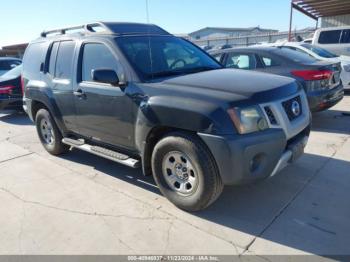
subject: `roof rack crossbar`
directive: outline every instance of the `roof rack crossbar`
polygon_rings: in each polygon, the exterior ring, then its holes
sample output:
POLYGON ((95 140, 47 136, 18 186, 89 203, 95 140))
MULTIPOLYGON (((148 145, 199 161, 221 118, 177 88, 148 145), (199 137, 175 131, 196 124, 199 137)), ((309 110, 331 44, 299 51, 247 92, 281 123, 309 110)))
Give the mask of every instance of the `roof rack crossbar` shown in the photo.
POLYGON ((95 23, 91 23, 82 25, 68 27, 44 31, 41 33, 41 37, 47 37, 48 35, 57 33, 62 35, 67 33, 67 31, 77 30, 81 29, 82 30, 86 33, 96 33, 95 29, 93 28, 97 27, 100 27, 104 29, 107 33, 109 33, 113 34, 113 30, 112 32, 104 23, 100 22, 93 22, 95 23))

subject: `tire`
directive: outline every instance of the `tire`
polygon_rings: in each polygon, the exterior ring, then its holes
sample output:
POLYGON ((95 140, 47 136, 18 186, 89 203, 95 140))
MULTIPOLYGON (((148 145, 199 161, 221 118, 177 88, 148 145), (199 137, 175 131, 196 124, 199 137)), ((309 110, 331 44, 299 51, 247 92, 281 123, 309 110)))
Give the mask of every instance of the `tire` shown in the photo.
POLYGON ((64 153, 69 150, 69 146, 62 143, 62 136, 55 122, 48 111, 45 109, 40 109, 37 113, 35 118, 35 122, 38 135, 41 142, 46 151, 53 155, 59 155, 64 153))
POLYGON ((170 134, 159 141, 154 148, 152 156, 152 167, 154 179, 163 195, 176 206, 181 209, 192 212, 202 210, 206 208, 210 205, 219 197, 223 190, 223 185, 216 163, 207 147, 200 139, 195 136, 179 132, 170 134))

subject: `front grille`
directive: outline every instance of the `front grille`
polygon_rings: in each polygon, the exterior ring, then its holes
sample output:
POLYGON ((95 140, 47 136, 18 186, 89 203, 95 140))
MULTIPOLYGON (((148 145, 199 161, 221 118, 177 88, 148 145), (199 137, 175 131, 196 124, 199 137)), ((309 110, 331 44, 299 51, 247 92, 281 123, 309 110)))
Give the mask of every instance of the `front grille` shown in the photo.
POLYGON ((265 106, 264 109, 266 113, 266 115, 267 115, 270 122, 270 124, 275 125, 277 125, 277 121, 275 116, 270 107, 269 106, 265 106))
POLYGON ((286 101, 282 102, 282 105, 287 115, 289 120, 292 121, 296 119, 300 116, 302 115, 303 111, 301 100, 300 96, 296 96, 298 97, 295 97, 286 101))

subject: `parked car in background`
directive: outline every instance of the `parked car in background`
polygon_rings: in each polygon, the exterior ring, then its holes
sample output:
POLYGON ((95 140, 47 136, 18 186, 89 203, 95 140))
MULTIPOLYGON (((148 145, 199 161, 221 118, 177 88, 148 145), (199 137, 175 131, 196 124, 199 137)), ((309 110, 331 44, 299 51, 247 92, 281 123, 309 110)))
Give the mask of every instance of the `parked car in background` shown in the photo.
MULTIPOLYGON (((227 44, 223 45, 217 45, 210 49, 211 51, 216 50, 221 50, 228 49, 233 47, 233 45, 227 44)), ((209 51, 208 49, 207 51, 209 51)))
POLYGON ((17 58, 7 57, 0 57, 0 76, 4 74, 22 63, 22 61, 21 60, 17 58))
POLYGON ((305 39, 302 41, 301 42, 303 43, 312 44, 313 39, 312 38, 309 38, 305 39))
POLYGON ((22 100, 22 86, 21 77, 22 65, 21 65, 14 68, 6 73, 0 77, 0 110, 22 110, 23 103, 22 100))
POLYGON ((337 104, 344 97, 344 90, 340 79, 341 67, 340 63, 336 63, 321 61, 299 52, 288 49, 276 47, 258 47, 237 48, 218 51, 209 53, 225 67, 230 68, 252 70, 286 76, 295 78, 303 87, 307 95, 310 107, 313 112, 325 110, 337 104))
POLYGON ((340 75, 344 89, 350 89, 350 56, 345 56, 343 55, 339 56, 334 54, 323 48, 313 45, 301 42, 287 42, 285 43, 271 44, 268 46, 272 46, 294 50, 308 55, 312 57, 320 60, 327 61, 333 63, 340 63, 342 68, 341 74, 340 75))
POLYGON ((204 46, 200 47, 205 51, 208 51, 212 49, 213 47, 214 46, 210 46, 206 45, 208 46, 204 46))
POLYGON ((350 56, 350 26, 342 26, 344 27, 321 28, 316 31, 312 40, 312 44, 318 46, 322 47, 335 54, 339 55, 345 55, 350 56))
POLYGON ((142 166, 145 175, 152 174, 161 192, 176 206, 189 211, 201 210, 213 203, 220 195, 225 185, 248 183, 266 178, 277 173, 288 164, 301 157, 310 132, 310 113, 305 93, 295 80, 290 78, 253 72, 225 69, 204 51, 188 41, 174 36, 155 25, 127 23, 96 23, 78 27, 66 28, 42 33, 42 37, 30 43, 24 55, 23 74, 25 91, 24 108, 35 124, 41 143, 50 154, 57 155, 67 152, 70 146, 134 168, 142 166), (83 29, 81 34, 66 34, 78 28, 83 29), (64 35, 54 35, 63 31, 64 35))

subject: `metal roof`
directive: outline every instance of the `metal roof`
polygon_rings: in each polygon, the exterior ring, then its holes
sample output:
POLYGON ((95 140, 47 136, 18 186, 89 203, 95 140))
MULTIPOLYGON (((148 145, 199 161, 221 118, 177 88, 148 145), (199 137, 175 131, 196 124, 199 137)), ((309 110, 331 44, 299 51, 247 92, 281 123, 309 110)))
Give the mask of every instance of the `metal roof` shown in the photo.
POLYGON ((189 33, 189 35, 191 35, 207 30, 214 30, 221 31, 232 32, 241 31, 248 32, 256 30, 256 29, 260 31, 271 31, 271 32, 275 31, 277 32, 278 30, 262 28, 259 27, 261 26, 257 26, 255 27, 241 28, 237 28, 219 27, 207 27, 197 30, 193 32, 189 33))
POLYGON ((333 16, 350 14, 350 0, 292 0, 292 4, 293 8, 312 18, 316 20, 321 17, 326 17, 333 16))

